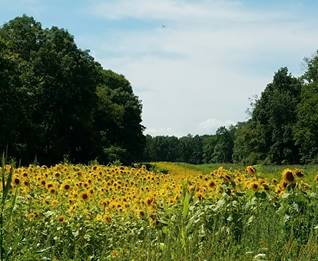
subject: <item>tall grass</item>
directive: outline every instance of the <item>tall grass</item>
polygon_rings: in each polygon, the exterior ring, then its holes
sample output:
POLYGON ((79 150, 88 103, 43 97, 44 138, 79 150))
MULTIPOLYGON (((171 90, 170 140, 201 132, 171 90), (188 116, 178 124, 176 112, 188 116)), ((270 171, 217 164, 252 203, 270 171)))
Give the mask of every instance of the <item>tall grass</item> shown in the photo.
MULTIPOLYGON (((315 178, 318 174, 318 165, 314 164, 310 164, 306 165, 254 165, 257 171, 257 176, 269 178, 280 178, 281 174, 284 169, 289 168, 293 169, 295 168, 302 169, 306 173, 305 178, 306 182, 313 183, 315 178)), ((202 172, 207 174, 214 170, 219 168, 221 166, 229 170, 235 170, 244 171, 246 166, 241 164, 234 163, 216 164, 218 163, 202 164, 196 165, 185 163, 174 163, 177 165, 183 167, 186 171, 186 169, 190 169, 202 172)), ((157 164, 159 163, 155 163, 155 165, 157 164)))
MULTIPOLYGON (((13 168, 10 164, 8 171, 6 164, 5 156, 3 153, 2 157, 1 172, 1 181, 2 187, 0 213, 0 257, 1 261, 4 260, 8 259, 9 254, 10 256, 10 251, 5 243, 6 230, 6 226, 10 221, 11 216, 13 211, 14 203, 12 204, 11 205, 10 209, 5 208, 7 207, 8 200, 10 200, 9 195, 10 192, 13 173, 13 168)), ((15 196, 13 200, 14 202, 15 200, 15 196)))

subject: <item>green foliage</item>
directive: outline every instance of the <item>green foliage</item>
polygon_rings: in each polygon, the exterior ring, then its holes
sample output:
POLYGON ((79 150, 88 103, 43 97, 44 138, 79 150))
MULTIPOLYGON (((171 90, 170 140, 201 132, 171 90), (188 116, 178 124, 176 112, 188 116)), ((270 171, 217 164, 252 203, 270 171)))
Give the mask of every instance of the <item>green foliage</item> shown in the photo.
POLYGON ((52 164, 63 160, 65 154, 71 162, 85 162, 98 158, 102 164, 118 159, 126 163, 140 159, 144 145, 143 128, 141 124, 141 103, 133 93, 130 83, 122 76, 110 71, 105 70, 90 56, 88 51, 83 51, 76 46, 73 36, 65 30, 54 27, 47 29, 43 29, 40 23, 35 21, 33 17, 24 16, 13 19, 0 28, 0 116, 2 120, 0 130, 0 151, 4 151, 7 147, 11 156, 19 160, 24 164, 32 162, 35 156, 40 164, 52 164), (116 153, 111 152, 114 147, 118 148, 116 153))
POLYGON ((317 83, 318 81, 318 51, 316 51, 316 54, 311 58, 306 58, 304 59, 307 65, 307 70, 304 74, 302 78, 308 82, 309 83, 317 83))
POLYGON ((276 73, 272 83, 267 86, 260 99, 257 103, 253 112, 252 120, 259 124, 261 132, 259 136, 264 137, 264 147, 259 152, 264 154, 266 162, 280 163, 287 162, 292 163, 297 161, 298 149, 294 144, 293 138, 292 127, 296 121, 296 108, 300 98, 301 85, 299 80, 288 74, 287 68, 283 68, 276 73))
POLYGON ((97 88, 97 92, 98 100, 97 109, 94 114, 95 122, 95 127, 97 131, 99 139, 101 142, 99 145, 101 149, 109 147, 113 144, 115 147, 122 148, 121 152, 119 153, 121 161, 125 163, 133 161, 140 161, 142 157, 142 152, 144 148, 145 139, 142 133, 145 128, 140 124, 142 120, 141 115, 142 107, 138 97, 134 95, 129 82, 121 75, 119 75, 111 71, 106 71, 100 68, 100 73, 101 81, 97 88))
POLYGON ((217 138, 215 135, 209 136, 210 135, 206 135, 202 137, 202 154, 203 152, 202 158, 202 162, 208 163, 212 162, 212 156, 214 152, 214 149, 217 143, 217 138))
POLYGON ((253 163, 261 162, 268 163, 275 163, 282 164, 303 162, 301 163, 317 162, 318 158, 317 122, 318 108, 317 109, 318 95, 318 55, 315 56, 310 59, 305 59, 307 65, 307 69, 303 76, 298 79, 289 74, 287 68, 280 69, 274 76, 273 82, 268 84, 261 96, 253 105, 251 119, 245 123, 239 123, 236 127, 233 158, 236 162, 253 163))
POLYGON ((201 139, 198 135, 194 136, 194 137, 190 135, 182 137, 179 139, 180 147, 180 151, 182 151, 182 153, 180 156, 180 161, 185 162, 194 163, 192 164, 197 164, 202 162, 202 143, 201 139))
POLYGON ((169 161, 171 162, 180 160, 180 155, 182 152, 179 145, 179 139, 175 137, 166 137, 162 136, 152 137, 150 135, 146 135, 146 144, 144 154, 144 160, 149 161, 159 161, 157 160, 161 159, 164 161, 169 161))
POLYGON ((11 169, 7 170, 6 161, 4 154, 3 153, 2 159, 1 170, 0 168, 1 174, 2 192, 1 194, 0 219, 0 257, 1 261, 4 260, 8 260, 11 254, 11 250, 6 240, 8 239, 7 230, 11 224, 13 211, 14 205, 15 207, 16 193, 14 196, 10 195, 11 185, 13 174, 13 166, 8 167, 11 169))
POLYGON ((317 231, 318 213, 315 204, 317 197, 316 193, 309 194, 296 190, 291 191, 281 198, 277 198, 266 192, 225 193, 215 201, 202 201, 196 200, 192 193, 187 191, 185 186, 182 196, 176 204, 169 207, 164 207, 159 211, 155 225, 148 222, 153 218, 146 215, 142 220, 131 216, 126 217, 114 216, 110 223, 92 220, 85 220, 80 216, 66 222, 60 222, 53 211, 48 211, 41 216, 33 220, 17 215, 23 206, 21 205, 14 209, 13 221, 7 232, 19 231, 6 239, 6 244, 11 246, 10 258, 17 260, 40 260, 44 259, 73 260, 111 260, 116 258, 126 260, 252 260, 262 256, 270 260, 313 260, 318 254, 317 242, 318 236, 317 231))
POLYGON ((224 127, 221 127, 217 130, 216 135, 216 144, 214 148, 214 151, 212 155, 212 162, 222 162, 222 163, 226 162, 230 162, 232 161, 233 147, 233 131, 229 130, 224 127))
POLYGON ((293 132, 293 128, 297 121, 296 112, 298 103, 300 102, 300 95, 302 86, 300 80, 289 74, 287 68, 281 68, 274 76, 273 81, 267 85, 260 98, 256 100, 253 109, 250 120, 245 123, 238 124, 235 135, 233 159, 237 161, 252 163, 260 162, 284 164, 285 163, 295 163, 299 161, 299 156, 298 147, 294 140, 293 132))
POLYGON ((302 157, 302 162, 317 162, 318 158, 318 124, 318 83, 313 83, 303 87, 302 92, 301 101, 298 107, 298 120, 294 130, 294 133, 296 142, 300 147, 300 153, 302 157))
POLYGON ((146 137, 146 145, 144 153, 144 160, 149 161, 164 161, 177 162, 175 161, 183 162, 187 162, 195 164, 201 163, 203 154, 202 149, 202 137, 198 136, 199 135, 193 136, 190 135, 179 138, 175 137, 163 136, 152 137, 148 134, 146 137))
POLYGON ((258 160, 262 157, 259 153, 255 152, 255 148, 256 148, 261 144, 261 140, 258 136, 257 133, 259 129, 255 125, 255 123, 250 120, 248 122, 237 123, 234 137, 233 160, 235 162, 239 162, 247 164, 256 164, 258 160))
POLYGON ((195 164, 214 162, 232 162, 232 153, 234 129, 227 129, 221 126, 215 135, 207 135, 201 136, 197 135, 195 136, 189 135, 179 138, 175 137, 163 136, 152 137, 149 135, 146 136, 146 145, 143 157, 145 161, 158 161, 181 162, 185 162, 195 164))
POLYGON ((311 162, 318 163, 318 137, 317 126, 318 116, 318 108, 317 104, 318 100, 318 54, 311 59, 306 59, 307 65, 307 70, 303 77, 305 81, 301 94, 301 100, 297 108, 297 123, 294 127, 294 135, 296 143, 300 148, 301 161, 306 163, 311 162))
POLYGON ((153 161, 175 161, 191 163, 236 162, 248 164, 264 163, 287 164, 293 164, 301 162, 318 162, 318 156, 318 117, 318 97, 318 88, 316 76, 318 69, 317 56, 307 60, 308 68, 304 76, 300 78, 293 77, 286 68, 279 69, 275 74, 272 82, 267 85, 261 96, 252 103, 251 117, 248 121, 239 123, 229 128, 220 127, 215 135, 193 136, 189 135, 181 138, 171 137, 156 137, 146 136, 146 148, 144 154, 144 160, 153 161))

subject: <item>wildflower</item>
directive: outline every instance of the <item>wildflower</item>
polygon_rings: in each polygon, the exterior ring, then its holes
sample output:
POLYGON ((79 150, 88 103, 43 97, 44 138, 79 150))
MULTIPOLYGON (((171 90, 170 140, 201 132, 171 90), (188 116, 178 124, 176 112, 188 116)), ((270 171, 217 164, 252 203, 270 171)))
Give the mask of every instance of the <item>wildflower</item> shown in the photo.
POLYGON ((52 206, 55 207, 59 204, 59 201, 55 199, 51 201, 47 201, 50 203, 51 203, 52 206))
POLYGON ((149 215, 150 221, 150 223, 153 225, 158 225, 159 223, 159 222, 156 215, 155 214, 151 214, 149 215))
POLYGON ((62 215, 58 217, 58 221, 61 223, 64 223, 65 219, 63 215, 62 215))
POLYGON ((103 220, 103 216, 101 214, 97 214, 95 220, 98 221, 102 221, 103 220))
POLYGON ((30 212, 26 214, 27 219, 30 220, 34 220, 36 217, 37 216, 36 213, 32 212, 30 212))
POLYGON ((282 174, 283 179, 289 183, 290 183, 294 182, 295 178, 293 172, 289 169, 285 169, 282 174))
POLYGON ((295 175, 300 178, 304 177, 304 174, 302 170, 298 169, 295 170, 295 175))
POLYGON ((197 193, 197 197, 199 200, 203 200, 204 198, 202 193, 197 193))
POLYGON ((139 210, 139 215, 142 219, 145 215, 145 212, 141 210, 140 212, 139 210))
POLYGON ((117 257, 119 255, 117 251, 116 250, 112 250, 111 255, 113 258, 117 257))
POLYGON ((251 188, 255 191, 257 191, 259 187, 259 184, 257 182, 253 182, 251 186, 251 188))
POLYGON ((256 173, 256 169, 252 166, 247 166, 246 168, 246 172, 249 174, 255 174, 256 173))
POLYGON ((19 185, 20 183, 20 182, 19 178, 14 178, 14 183, 15 185, 19 185))
POLYGON ((81 194, 81 198, 84 200, 87 200, 89 198, 88 193, 84 192, 81 194))
POLYGON ((270 190, 270 188, 268 184, 265 183, 263 184, 262 185, 265 191, 266 189, 266 191, 270 190))
POLYGON ((154 202, 154 199, 153 198, 149 198, 146 200, 146 204, 149 206, 153 204, 152 203, 154 202))

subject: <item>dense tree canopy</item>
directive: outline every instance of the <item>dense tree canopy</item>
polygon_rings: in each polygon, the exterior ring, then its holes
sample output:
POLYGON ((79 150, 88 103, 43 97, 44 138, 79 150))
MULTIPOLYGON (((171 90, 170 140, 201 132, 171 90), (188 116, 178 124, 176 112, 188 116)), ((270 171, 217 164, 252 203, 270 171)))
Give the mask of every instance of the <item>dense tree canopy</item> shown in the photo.
POLYGON ((147 134, 146 141, 146 146, 144 156, 144 160, 149 161, 161 161, 186 162, 194 164, 205 163, 228 162, 232 161, 233 135, 233 128, 228 129, 224 127, 220 127, 217 131, 216 135, 207 135, 201 136, 197 135, 195 136, 189 135, 179 138, 175 137, 163 136, 152 137, 147 134))
POLYGON ((88 51, 83 51, 76 46, 73 36, 66 31, 55 27, 44 29, 32 17, 22 16, 8 22, 0 28, 0 114, 1 118, 0 135, 0 151, 7 150, 10 155, 23 162, 31 162, 35 158, 42 163, 55 163, 66 158, 75 162, 85 162, 96 159, 104 163, 116 160, 128 162, 140 159, 143 150, 144 138, 142 133, 143 129, 141 122, 141 103, 133 93, 130 83, 121 75, 105 70, 90 56, 88 51))
POLYGON ((303 162, 309 162, 311 161, 318 162, 318 83, 311 83, 311 84, 304 86, 302 90, 301 102, 298 106, 298 120, 294 130, 296 144, 300 146, 300 150, 301 158, 303 162))
POLYGON ((142 108, 140 102, 133 92, 129 82, 122 76, 108 70, 108 71, 101 69, 100 72, 101 81, 97 87, 97 93, 98 101, 94 116, 95 127, 97 131, 99 143, 100 159, 103 161, 111 161, 119 157, 125 162, 130 162, 136 160, 141 160, 144 147, 144 137, 142 133, 143 128, 140 124, 141 120, 141 112, 142 108))
POLYGON ((318 51, 316 55, 311 59, 306 59, 308 65, 308 69, 304 75, 303 79, 305 80, 304 86, 302 87, 301 96, 301 100, 298 105, 297 112, 297 122, 294 128, 294 134, 296 143, 300 148, 301 161, 306 163, 311 162, 318 163, 318 51))
POLYGON ((224 127, 220 127, 216 132, 216 142, 212 156, 212 162, 231 162, 232 160, 233 146, 233 134, 231 131, 224 127))
MULTIPOLYGON (((296 113, 297 105, 300 101, 301 81, 289 74, 287 68, 282 68, 275 74, 272 82, 267 85, 261 96, 256 102, 249 125, 252 132, 246 136, 247 140, 241 140, 245 144, 249 144, 250 153, 254 154, 254 156, 246 156, 251 158, 256 157, 255 160, 262 160, 266 162, 279 163, 293 163, 298 161, 298 148, 295 144, 293 138, 293 127, 296 122, 296 113)), ((236 154, 239 158, 239 149, 235 148, 236 154)), ((244 135, 244 131, 241 131, 240 135, 244 135)), ((242 136, 237 136, 238 139, 242 139, 242 136)), ((241 145, 237 140, 236 145, 241 145)))

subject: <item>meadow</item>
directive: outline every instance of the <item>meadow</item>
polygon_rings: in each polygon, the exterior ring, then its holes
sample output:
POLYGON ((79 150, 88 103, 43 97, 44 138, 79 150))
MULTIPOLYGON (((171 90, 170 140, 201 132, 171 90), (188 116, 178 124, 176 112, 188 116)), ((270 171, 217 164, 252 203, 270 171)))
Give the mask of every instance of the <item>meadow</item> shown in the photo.
POLYGON ((318 221, 317 166, 248 166, 229 164, 222 165, 216 164, 196 165, 160 162, 132 167, 111 165, 106 166, 95 164, 87 165, 58 164, 51 167, 32 165, 16 168, 12 165, 3 163, 1 168, 2 190, 0 229, 1 260, 318 260, 318 221))

